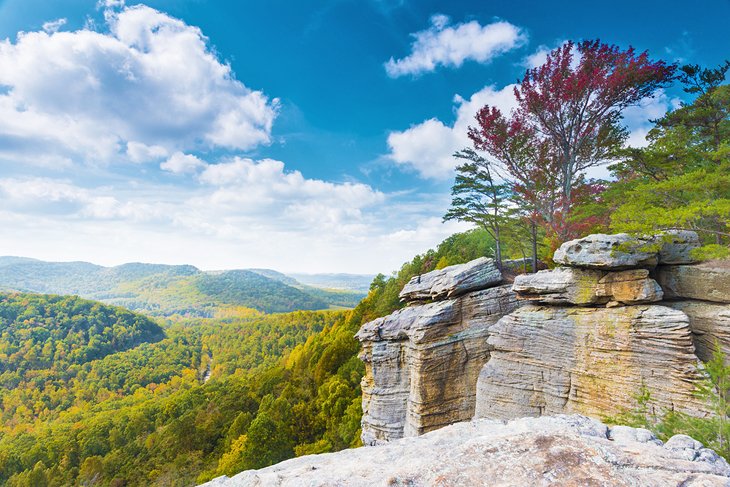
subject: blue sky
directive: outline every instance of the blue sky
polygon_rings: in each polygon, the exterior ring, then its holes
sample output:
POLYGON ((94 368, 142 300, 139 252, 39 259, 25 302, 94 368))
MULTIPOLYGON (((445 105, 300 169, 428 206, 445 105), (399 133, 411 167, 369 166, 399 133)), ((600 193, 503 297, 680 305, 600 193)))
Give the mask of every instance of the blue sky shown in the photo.
MULTIPOLYGON (((0 96, 0 254, 29 256, 52 260, 87 260, 104 264, 138 261, 194 264, 202 268, 268 267, 286 271, 387 272, 465 226, 440 221, 448 205, 453 166, 452 152, 468 143, 465 133, 477 109, 487 102, 508 110, 512 103, 510 84, 563 40, 592 38, 649 51, 653 58, 715 66, 730 55, 730 1, 703 2, 701 8, 689 8, 685 2, 561 2, 558 8, 546 2, 361 0, 297 1, 152 0, 145 2, 110 0, 4 0, 0 6, 0 96)), ((681 91, 674 88, 625 113, 633 145, 641 145, 649 122, 680 101, 681 91)))

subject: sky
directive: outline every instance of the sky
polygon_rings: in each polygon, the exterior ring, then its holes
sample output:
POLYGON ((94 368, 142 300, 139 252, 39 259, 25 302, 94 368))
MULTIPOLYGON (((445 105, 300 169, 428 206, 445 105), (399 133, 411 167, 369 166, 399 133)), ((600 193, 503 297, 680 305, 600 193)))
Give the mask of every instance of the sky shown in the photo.
MULTIPOLYGON (((175 0, 0 0, 0 255, 18 255, 56 261, 82 260, 107 265, 135 262, 193 264, 202 269, 271 268, 287 272, 389 273, 467 225, 441 220, 448 207, 455 164, 453 152, 470 144, 466 132, 477 110, 486 103, 508 111, 514 104, 512 86, 528 67, 539 65, 548 51, 568 40, 595 39, 648 52, 653 59, 713 66, 730 57, 730 0, 708 1, 694 6, 674 1, 557 2, 386 0, 283 1, 175 0)), ((641 146, 650 122, 681 102, 682 91, 674 86, 624 113, 632 145, 641 146)))

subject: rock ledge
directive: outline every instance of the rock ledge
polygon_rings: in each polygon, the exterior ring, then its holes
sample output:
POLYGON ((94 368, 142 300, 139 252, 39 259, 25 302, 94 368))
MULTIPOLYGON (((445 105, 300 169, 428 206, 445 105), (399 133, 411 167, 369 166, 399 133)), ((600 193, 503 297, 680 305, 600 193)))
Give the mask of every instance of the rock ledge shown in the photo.
POLYGON ((679 434, 663 444, 647 430, 618 426, 611 428, 596 420, 577 415, 559 415, 554 417, 522 418, 509 421, 480 420, 455 424, 419 437, 401 439, 384 445, 347 450, 336 453, 299 457, 259 470, 245 471, 231 478, 221 477, 208 482, 204 487, 262 486, 387 486, 394 485, 423 486, 494 486, 556 485, 569 486, 648 486, 671 485, 696 486, 730 486, 730 465, 715 453, 689 437, 679 434))

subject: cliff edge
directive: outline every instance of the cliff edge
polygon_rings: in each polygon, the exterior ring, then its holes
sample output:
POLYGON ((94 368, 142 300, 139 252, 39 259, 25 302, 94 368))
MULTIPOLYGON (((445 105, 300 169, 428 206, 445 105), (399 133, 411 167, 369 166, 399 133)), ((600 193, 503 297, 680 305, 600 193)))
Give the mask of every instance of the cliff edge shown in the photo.
POLYGON ((231 478, 221 477, 206 483, 205 487, 368 486, 550 486, 675 486, 730 486, 730 465, 723 459, 688 436, 676 435, 663 444, 650 431, 620 426, 610 428, 596 420, 576 415, 563 415, 553 417, 525 418, 508 421, 480 420, 455 424, 415 438, 405 438, 374 447, 365 447, 326 454, 299 457, 259 470, 243 472, 231 478))

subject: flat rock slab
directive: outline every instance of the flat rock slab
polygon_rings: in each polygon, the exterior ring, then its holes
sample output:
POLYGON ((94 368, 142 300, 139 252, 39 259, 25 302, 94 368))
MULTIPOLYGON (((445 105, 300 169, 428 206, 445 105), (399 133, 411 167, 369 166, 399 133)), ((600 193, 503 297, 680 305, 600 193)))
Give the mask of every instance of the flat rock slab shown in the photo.
POLYGON ((623 427, 610 428, 596 420, 577 415, 553 417, 524 418, 506 422, 483 420, 455 424, 419 437, 403 439, 384 445, 346 450, 335 453, 299 457, 259 470, 245 471, 231 478, 221 477, 206 483, 205 487, 271 487, 410 486, 414 487, 439 486, 617 486, 730 486, 730 466, 712 450, 707 449, 689 437, 678 435, 663 444, 646 430, 623 427))
POLYGON ((535 274, 525 274, 516 276, 512 289, 518 294, 518 298, 548 304, 596 305, 609 303, 634 304, 660 301, 663 296, 662 288, 650 277, 647 269, 635 269, 623 271, 606 271, 561 267, 553 270, 541 271, 535 274))
POLYGON ((665 297, 670 299, 685 298, 725 303, 730 303, 730 260, 722 260, 718 261, 709 261, 701 264, 685 265, 660 266, 657 271, 657 280, 664 290, 665 297))
POLYGON ((401 301, 411 301, 434 300, 456 297, 463 294, 496 286, 502 282, 502 274, 496 266, 493 259, 483 257, 466 263, 447 267, 414 277, 406 284, 399 295, 401 301))
POLYGON ((652 404, 660 410, 679 410, 694 414, 706 414, 707 408, 693 393, 699 377, 688 317, 681 311, 658 305, 638 305, 612 308, 556 307, 527 305, 502 318, 489 329, 490 359, 480 373, 477 385, 476 417, 498 419, 566 413, 577 413, 600 417, 617 414, 624 409, 633 410, 636 406, 636 397, 644 386, 651 390, 652 404))
POLYGON ((559 247, 554 254, 553 259, 556 263, 569 266, 594 269, 617 270, 635 268, 652 268, 659 264, 686 264, 696 262, 691 255, 692 250, 700 246, 699 238, 695 232, 687 231, 667 231, 656 235, 640 237, 624 234, 595 234, 579 239, 566 242, 559 247))

